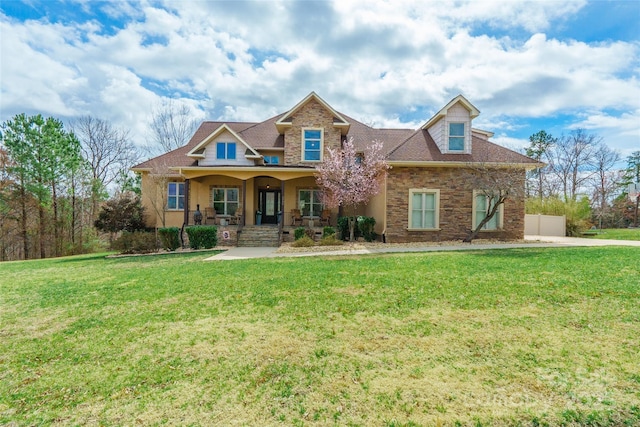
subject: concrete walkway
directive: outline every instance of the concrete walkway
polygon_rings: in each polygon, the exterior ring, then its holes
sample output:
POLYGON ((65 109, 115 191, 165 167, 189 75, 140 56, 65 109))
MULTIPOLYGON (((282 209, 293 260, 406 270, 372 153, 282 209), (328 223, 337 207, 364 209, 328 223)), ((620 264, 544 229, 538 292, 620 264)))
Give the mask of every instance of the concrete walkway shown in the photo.
POLYGON ((590 246, 629 246, 640 247, 640 241, 606 240, 600 239, 578 238, 550 236, 525 236, 526 243, 490 243, 458 244, 447 246, 436 246, 432 245, 418 246, 394 246, 347 250, 322 251, 314 252, 277 253, 277 247, 233 247, 221 253, 206 259, 211 261, 259 258, 292 257, 328 256, 396 253, 419 252, 450 251, 520 248, 590 246))

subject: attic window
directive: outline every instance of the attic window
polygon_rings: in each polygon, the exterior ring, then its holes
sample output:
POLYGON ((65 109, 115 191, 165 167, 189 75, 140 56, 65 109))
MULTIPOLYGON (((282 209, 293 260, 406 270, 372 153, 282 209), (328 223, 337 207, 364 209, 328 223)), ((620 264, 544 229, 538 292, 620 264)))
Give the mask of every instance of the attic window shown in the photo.
POLYGON ((236 142, 218 142, 216 146, 217 152, 217 159, 221 159, 234 160, 236 159, 236 142))
POLYGON ((449 151, 464 151, 465 145, 465 123, 449 123, 449 151))

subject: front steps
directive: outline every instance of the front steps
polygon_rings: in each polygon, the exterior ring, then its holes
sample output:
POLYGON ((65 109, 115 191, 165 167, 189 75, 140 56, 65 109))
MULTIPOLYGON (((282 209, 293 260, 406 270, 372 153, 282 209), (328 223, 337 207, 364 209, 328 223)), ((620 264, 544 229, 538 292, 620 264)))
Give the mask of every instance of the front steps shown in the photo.
POLYGON ((277 225, 264 225, 260 226, 244 226, 238 236, 237 247, 277 247, 280 245, 279 238, 279 231, 277 225))

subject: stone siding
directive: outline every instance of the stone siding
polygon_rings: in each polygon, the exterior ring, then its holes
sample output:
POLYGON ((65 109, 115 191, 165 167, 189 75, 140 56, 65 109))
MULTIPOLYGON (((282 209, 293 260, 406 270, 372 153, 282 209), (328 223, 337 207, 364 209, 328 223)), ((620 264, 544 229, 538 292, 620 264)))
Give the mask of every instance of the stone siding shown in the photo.
POLYGON ((323 128, 324 134, 323 159, 327 154, 327 148, 341 148, 341 133, 340 129, 333 126, 333 115, 323 106, 315 100, 311 100, 292 116, 292 126, 284 131, 284 143, 285 147, 284 156, 284 164, 288 166, 293 165, 309 166, 318 164, 318 162, 302 162, 302 128, 323 128))
MULTIPOLYGON (((395 167, 389 171, 387 186, 388 191, 387 200, 386 242, 393 243, 460 240, 466 237, 472 226, 473 192, 474 172, 463 168, 409 168, 395 167), (414 188, 440 189, 439 230, 429 231, 408 231, 409 219, 409 191, 414 188)), ((495 231, 481 231, 479 238, 520 239, 524 238, 524 198, 508 199, 503 206, 504 212, 503 229, 495 231)), ((524 170, 521 174, 522 185, 524 186, 524 170)), ((495 173, 503 173, 496 169, 495 173)))

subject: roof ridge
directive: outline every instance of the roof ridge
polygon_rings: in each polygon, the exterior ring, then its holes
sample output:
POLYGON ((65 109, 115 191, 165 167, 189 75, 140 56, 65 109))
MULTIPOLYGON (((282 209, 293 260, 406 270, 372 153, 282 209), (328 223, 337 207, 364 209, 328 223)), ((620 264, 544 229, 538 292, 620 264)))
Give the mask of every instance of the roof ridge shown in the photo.
POLYGON ((280 113, 267 119, 261 122, 251 122, 250 121, 251 125, 239 132, 242 133, 259 125, 265 124, 266 123, 277 118, 278 117, 283 115, 287 113, 280 113))

